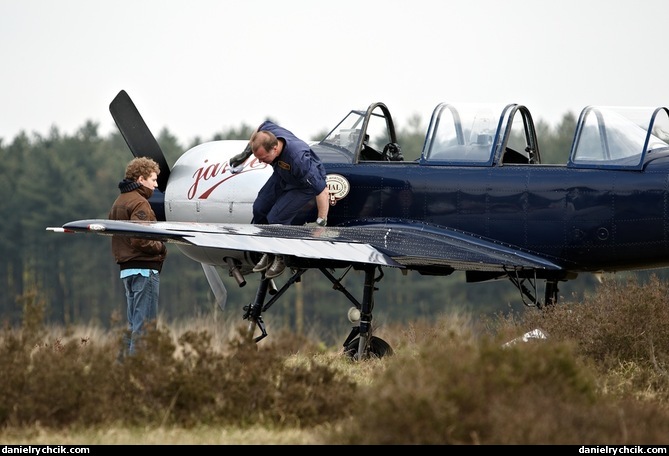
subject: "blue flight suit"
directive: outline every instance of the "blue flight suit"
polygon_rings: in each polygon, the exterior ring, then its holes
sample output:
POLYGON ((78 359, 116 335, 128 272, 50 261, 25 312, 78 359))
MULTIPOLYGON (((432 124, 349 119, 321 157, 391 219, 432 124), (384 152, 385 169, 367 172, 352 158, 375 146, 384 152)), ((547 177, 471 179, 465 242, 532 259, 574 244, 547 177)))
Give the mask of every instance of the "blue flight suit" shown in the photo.
POLYGON ((326 188, 326 174, 325 169, 320 159, 305 141, 298 139, 294 134, 270 121, 266 121, 257 129, 272 132, 280 141, 284 140, 284 146, 282 152, 271 164, 273 168, 273 173, 265 184, 259 191, 253 206, 253 218, 252 223, 265 224, 301 225, 316 218, 316 204, 315 197, 326 188))

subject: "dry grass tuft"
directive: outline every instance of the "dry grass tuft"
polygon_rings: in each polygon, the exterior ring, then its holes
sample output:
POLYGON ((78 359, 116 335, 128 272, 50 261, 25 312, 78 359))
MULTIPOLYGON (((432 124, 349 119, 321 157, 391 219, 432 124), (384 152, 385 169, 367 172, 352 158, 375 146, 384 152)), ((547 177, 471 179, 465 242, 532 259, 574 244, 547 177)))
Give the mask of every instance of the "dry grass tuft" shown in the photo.
POLYGON ((46 328, 41 325, 41 306, 26 297, 24 326, 20 329, 6 328, 0 333, 0 381, 4 385, 0 393, 0 436, 5 443, 77 443, 150 443, 445 444, 632 444, 665 445, 669 443, 669 288, 654 276, 646 283, 631 281, 608 281, 591 297, 545 309, 475 321, 470 315, 457 311, 429 321, 382 327, 377 334, 392 344, 395 355, 356 363, 343 355, 341 347, 328 348, 313 330, 307 337, 276 330, 258 345, 247 343, 243 328, 232 323, 197 320, 169 325, 162 322, 143 339, 143 349, 137 356, 117 362, 122 333, 118 330, 104 331, 98 328, 46 328), (549 337, 511 345, 505 343, 539 327, 549 337))

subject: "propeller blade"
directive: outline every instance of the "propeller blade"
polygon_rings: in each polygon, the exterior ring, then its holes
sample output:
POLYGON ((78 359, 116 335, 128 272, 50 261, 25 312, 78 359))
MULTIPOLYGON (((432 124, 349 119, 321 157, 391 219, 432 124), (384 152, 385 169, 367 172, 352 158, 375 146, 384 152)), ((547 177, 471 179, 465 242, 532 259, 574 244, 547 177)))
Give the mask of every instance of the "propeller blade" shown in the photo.
POLYGON ((202 263, 201 264, 208 282, 213 293, 215 297, 217 304, 222 311, 224 311, 227 299, 227 290, 215 266, 202 263))
POLYGON ((109 108, 112 116, 134 157, 144 156, 149 157, 158 163, 160 169, 160 173, 158 177, 158 189, 164 193, 166 189, 167 183, 170 173, 170 168, 160 147, 156 139, 146 124, 133 102, 125 91, 122 89, 110 104, 109 108))

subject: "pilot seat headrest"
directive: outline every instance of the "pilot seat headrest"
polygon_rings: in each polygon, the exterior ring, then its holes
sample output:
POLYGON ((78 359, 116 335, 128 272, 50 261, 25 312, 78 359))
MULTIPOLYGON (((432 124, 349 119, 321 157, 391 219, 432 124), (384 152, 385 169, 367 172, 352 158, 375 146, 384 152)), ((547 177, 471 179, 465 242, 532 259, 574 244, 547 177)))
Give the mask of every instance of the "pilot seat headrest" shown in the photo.
POLYGON ((402 154, 400 145, 396 143, 392 142, 384 145, 383 154, 385 158, 389 161, 400 161, 404 159, 402 154))

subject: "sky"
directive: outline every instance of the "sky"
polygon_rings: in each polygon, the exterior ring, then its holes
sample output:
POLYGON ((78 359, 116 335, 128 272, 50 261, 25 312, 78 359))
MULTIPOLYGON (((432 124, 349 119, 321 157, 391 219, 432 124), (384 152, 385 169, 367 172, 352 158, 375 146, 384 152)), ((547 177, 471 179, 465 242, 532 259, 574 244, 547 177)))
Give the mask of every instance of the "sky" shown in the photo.
POLYGON ((536 121, 543 120, 554 125, 569 111, 577 115, 587 105, 669 106, 669 62, 666 27, 669 11, 668 0, 341 0, 112 0, 0 0, 0 138, 6 146, 20 133, 48 136, 54 126, 61 134, 74 135, 88 120, 98 123, 101 136, 117 130, 107 107, 119 90, 127 91, 155 136, 165 128, 184 145, 244 125, 255 127, 269 117, 305 140, 332 128, 352 109, 363 109, 375 102, 386 103, 400 131, 417 114, 426 127, 433 109, 441 102, 477 102, 518 103, 528 107, 536 121))

